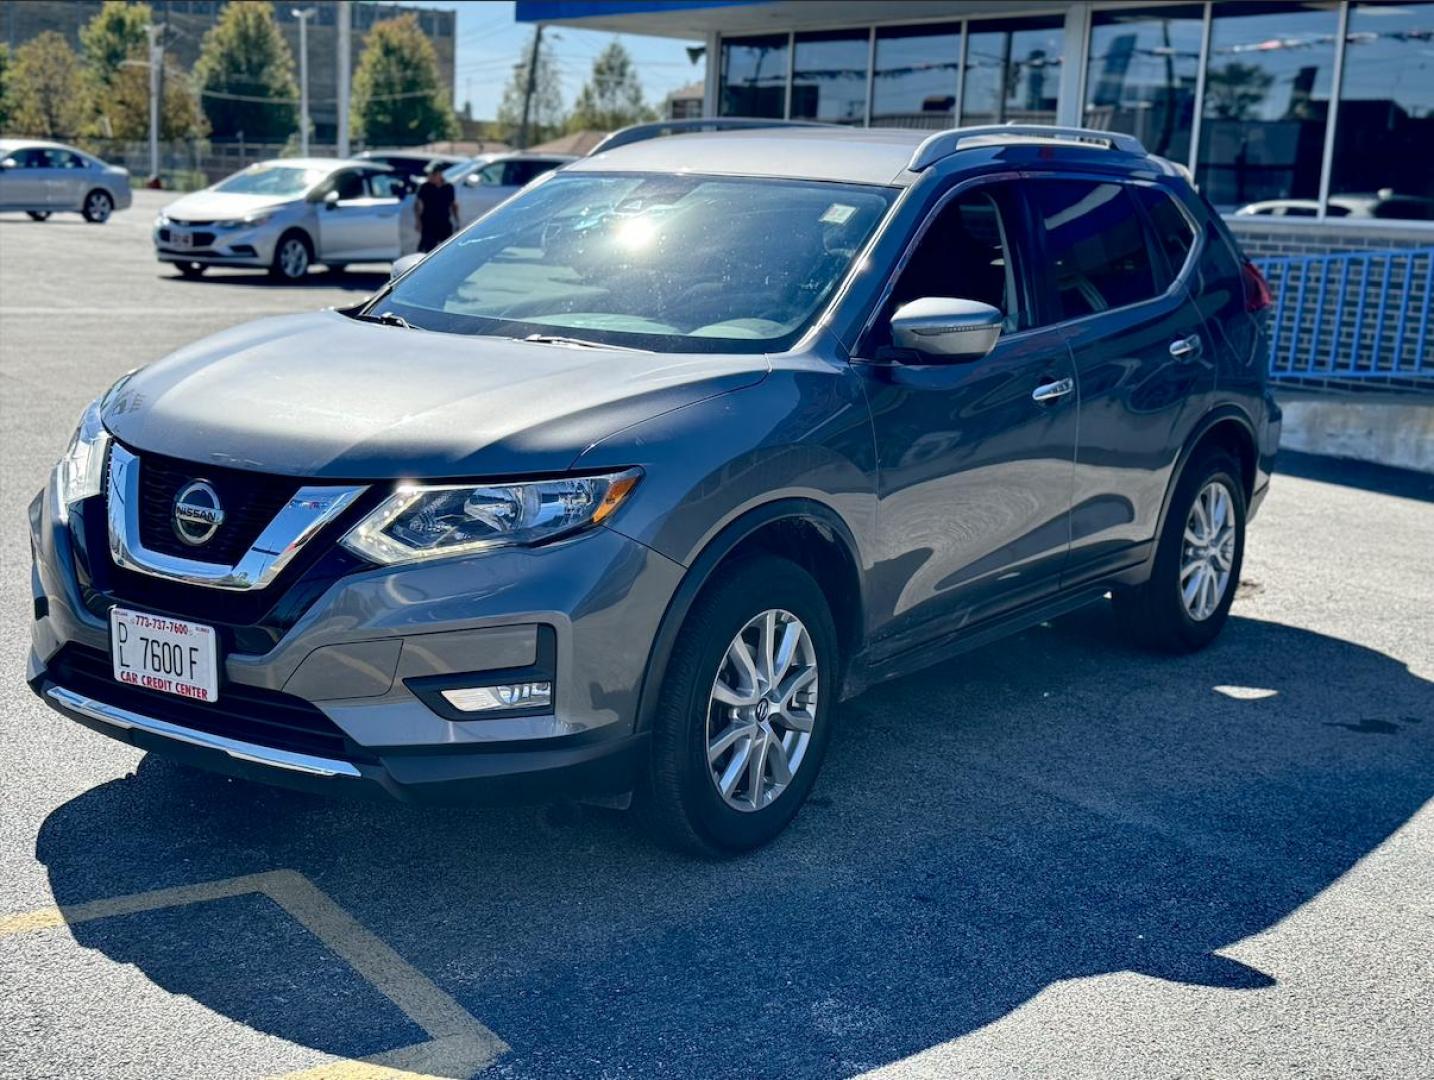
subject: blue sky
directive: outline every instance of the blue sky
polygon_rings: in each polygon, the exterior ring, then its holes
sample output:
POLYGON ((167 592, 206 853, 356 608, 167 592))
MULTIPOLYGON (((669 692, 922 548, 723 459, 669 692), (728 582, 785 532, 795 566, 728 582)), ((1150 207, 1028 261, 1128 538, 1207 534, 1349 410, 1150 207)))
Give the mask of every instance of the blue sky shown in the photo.
MULTIPOLYGON (((475 118, 492 119, 513 66, 530 38, 531 25, 516 23, 511 0, 400 0, 411 5, 457 12, 455 106, 461 109, 470 92, 475 118)), ((657 105, 668 91, 703 79, 703 63, 691 64, 685 50, 691 43, 670 39, 551 27, 545 30, 545 39, 551 39, 562 77, 565 106, 570 107, 591 68, 592 60, 614 38, 622 42, 634 56, 649 101, 657 105)))

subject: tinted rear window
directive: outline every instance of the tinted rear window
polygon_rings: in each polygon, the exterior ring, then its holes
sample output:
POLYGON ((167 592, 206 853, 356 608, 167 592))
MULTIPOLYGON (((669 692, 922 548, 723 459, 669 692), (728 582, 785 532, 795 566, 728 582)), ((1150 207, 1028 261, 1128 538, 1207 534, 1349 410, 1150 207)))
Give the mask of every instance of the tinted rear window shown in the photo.
POLYGON ((1137 208, 1125 185, 1092 181, 1045 179, 1032 183, 1028 190, 1037 219, 1043 223, 1047 260, 1054 282, 1061 319, 1070 319, 1142 302, 1164 291, 1157 283, 1137 208))
POLYGON ((1136 187, 1131 189, 1137 201, 1143 205, 1150 225, 1153 230, 1155 244, 1164 253, 1168 266, 1169 280, 1178 275, 1187 261, 1194 242, 1195 232, 1189 220, 1177 205, 1173 196, 1160 188, 1136 187))

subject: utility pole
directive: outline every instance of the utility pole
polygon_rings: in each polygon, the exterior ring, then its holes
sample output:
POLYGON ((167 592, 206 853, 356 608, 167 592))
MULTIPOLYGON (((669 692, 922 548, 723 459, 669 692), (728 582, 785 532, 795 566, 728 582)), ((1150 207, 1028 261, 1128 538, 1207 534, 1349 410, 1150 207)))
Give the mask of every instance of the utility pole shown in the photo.
POLYGON ((148 41, 150 108, 149 125, 150 179, 157 184, 160 173, 159 164, 159 140, 161 115, 160 74, 162 69, 163 53, 162 47, 159 43, 159 34, 164 28, 164 24, 150 24, 145 27, 148 41))
POLYGON ((309 153, 310 126, 307 39, 307 29, 308 19, 317 13, 317 9, 311 7, 302 9, 292 9, 291 13, 299 22, 300 95, 300 136, 301 156, 307 157, 309 153))
POLYGON ((529 132, 531 105, 535 90, 536 72, 543 26, 539 23, 535 28, 529 58, 520 132, 518 140, 519 149, 527 149, 529 142, 529 132))
POLYGON ((351 13, 349 0, 339 0, 336 6, 337 30, 337 155, 341 158, 347 158, 350 153, 350 120, 349 113, 352 51, 351 46, 351 13))

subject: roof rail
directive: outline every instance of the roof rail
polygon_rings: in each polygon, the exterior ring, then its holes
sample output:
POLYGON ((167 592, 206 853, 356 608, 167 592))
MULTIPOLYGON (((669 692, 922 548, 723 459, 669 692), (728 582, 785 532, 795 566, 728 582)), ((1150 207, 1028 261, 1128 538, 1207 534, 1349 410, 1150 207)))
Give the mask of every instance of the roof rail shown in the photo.
POLYGON ((908 166, 910 171, 921 171, 962 148, 962 144, 971 140, 1001 138, 1061 140, 1145 156, 1147 151, 1137 137, 1122 133, 1086 128, 1013 123, 957 128, 935 133, 923 141, 913 154, 908 166))
POLYGON ((789 120, 741 117, 707 117, 664 120, 634 124, 610 133, 589 152, 589 156, 629 144, 665 136, 690 133, 783 127, 832 127, 836 125, 813 121, 789 120))

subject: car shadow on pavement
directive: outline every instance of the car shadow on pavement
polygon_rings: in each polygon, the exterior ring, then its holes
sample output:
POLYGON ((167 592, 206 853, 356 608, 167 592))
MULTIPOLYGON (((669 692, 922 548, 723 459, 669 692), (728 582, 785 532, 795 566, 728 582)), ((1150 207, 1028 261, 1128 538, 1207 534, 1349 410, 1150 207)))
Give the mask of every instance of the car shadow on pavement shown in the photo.
POLYGON ((337 289, 368 294, 375 293, 390 281, 388 272, 376 270, 313 271, 298 281, 276 281, 262 270, 242 270, 216 271, 212 269, 199 278, 186 278, 176 272, 158 274, 162 281, 179 285, 211 288, 227 286, 278 290, 337 289))
MULTIPOLYGON (((879 687, 838 710, 839 730, 811 803, 771 848, 726 863, 691 860, 657 849, 618 812, 426 809, 330 801, 194 772, 150 755, 134 775, 98 786, 57 809, 43 825, 36 848, 60 905, 280 868, 299 870, 512 1046, 499 1065, 505 1076, 591 1076, 603 1072, 719 1077, 853 1075, 990 1025, 1058 980, 1125 971, 1242 994, 1279 984, 1281 971, 1256 969, 1217 952, 1273 926, 1336 881, 1434 796, 1434 686, 1388 655, 1274 622, 1234 617, 1217 644, 1193 658, 1151 658, 1120 645, 1110 605, 1101 604, 934 671, 879 687)), ((416 1040, 411 1024, 322 957, 322 949, 257 899, 72 924, 75 940, 241 1023, 332 1054, 362 1055, 416 1040)))

